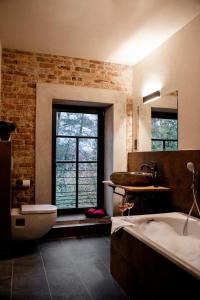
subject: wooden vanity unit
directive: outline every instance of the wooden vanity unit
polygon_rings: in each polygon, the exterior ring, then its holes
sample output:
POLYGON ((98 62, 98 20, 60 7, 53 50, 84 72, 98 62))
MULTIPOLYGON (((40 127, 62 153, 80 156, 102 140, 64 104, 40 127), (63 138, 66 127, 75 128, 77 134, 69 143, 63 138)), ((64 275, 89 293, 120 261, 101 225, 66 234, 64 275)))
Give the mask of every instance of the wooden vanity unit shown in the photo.
POLYGON ((164 192, 171 191, 171 188, 166 187, 162 186, 158 186, 156 187, 152 185, 150 186, 127 186, 117 185, 115 184, 111 181, 103 181, 104 184, 108 184, 111 187, 115 189, 115 188, 119 188, 124 190, 126 194, 127 193, 144 192, 164 192))
POLYGON ((5 242, 10 240, 10 220, 11 198, 11 142, 9 141, 0 141, 0 242, 5 241, 5 242))
MULTIPOLYGON (((178 151, 158 151, 142 152, 133 152, 128 154, 128 164, 127 168, 128 172, 139 170, 142 164, 147 163, 151 161, 157 162, 159 173, 159 185, 164 186, 170 187, 173 191, 170 193, 163 193, 162 197, 166 195, 169 197, 168 202, 170 206, 170 211, 179 211, 187 214, 189 211, 193 202, 193 197, 191 188, 192 180, 192 173, 188 171, 187 166, 187 162, 193 162, 196 171, 200 171, 200 150, 180 150, 178 151)), ((192 215, 199 217, 197 209, 194 209, 192 215)))
POLYGON ((123 197, 127 196, 133 198, 134 206, 132 210, 133 215, 134 214, 142 214, 153 213, 166 212, 170 209, 169 208, 167 201, 168 197, 167 196, 168 192, 170 192, 173 190, 171 188, 162 186, 158 186, 156 187, 152 185, 148 186, 127 186, 117 185, 115 184, 111 181, 103 181, 103 183, 108 185, 109 186, 113 189, 113 193, 119 195, 123 197))

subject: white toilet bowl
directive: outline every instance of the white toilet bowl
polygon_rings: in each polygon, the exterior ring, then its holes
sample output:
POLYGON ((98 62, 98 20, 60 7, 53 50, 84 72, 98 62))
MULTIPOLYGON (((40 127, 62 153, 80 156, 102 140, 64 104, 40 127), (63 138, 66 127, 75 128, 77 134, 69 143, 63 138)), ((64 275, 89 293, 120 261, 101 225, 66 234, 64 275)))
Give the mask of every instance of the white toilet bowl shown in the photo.
POLYGON ((32 240, 37 239, 45 235, 52 227, 56 223, 57 211, 57 207, 53 205, 41 204, 37 205, 21 205, 21 209, 17 208, 11 208, 11 233, 12 239, 17 240, 32 240))

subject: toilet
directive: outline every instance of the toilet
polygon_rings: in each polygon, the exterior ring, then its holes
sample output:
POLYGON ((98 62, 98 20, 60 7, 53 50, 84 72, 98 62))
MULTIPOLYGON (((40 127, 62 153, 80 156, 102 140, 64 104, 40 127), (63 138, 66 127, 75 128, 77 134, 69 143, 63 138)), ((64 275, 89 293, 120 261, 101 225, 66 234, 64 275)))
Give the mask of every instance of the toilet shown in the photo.
POLYGON ((22 205, 21 208, 11 208, 11 235, 13 240, 32 240, 40 238, 46 234, 52 227, 56 223, 57 213, 57 207, 53 205, 43 204, 37 205, 22 205))

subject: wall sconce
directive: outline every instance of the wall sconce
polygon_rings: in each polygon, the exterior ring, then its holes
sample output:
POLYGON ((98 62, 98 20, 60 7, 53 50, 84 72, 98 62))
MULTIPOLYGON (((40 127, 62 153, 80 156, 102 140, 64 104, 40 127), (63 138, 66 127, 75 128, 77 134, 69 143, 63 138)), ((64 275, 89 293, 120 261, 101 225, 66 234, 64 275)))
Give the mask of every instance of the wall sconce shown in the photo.
POLYGON ((143 98, 143 103, 145 104, 155 100, 156 99, 160 98, 160 91, 155 91, 157 92, 153 92, 153 93, 148 95, 144 97, 143 98))

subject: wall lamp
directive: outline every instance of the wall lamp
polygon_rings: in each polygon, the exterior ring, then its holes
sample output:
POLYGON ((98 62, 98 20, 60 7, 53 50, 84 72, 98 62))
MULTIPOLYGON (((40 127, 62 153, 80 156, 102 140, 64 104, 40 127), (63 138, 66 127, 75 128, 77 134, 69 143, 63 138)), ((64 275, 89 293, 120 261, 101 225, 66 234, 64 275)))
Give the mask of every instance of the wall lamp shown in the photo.
POLYGON ((144 97, 143 98, 143 103, 145 104, 155 100, 156 99, 160 98, 160 91, 155 91, 157 92, 154 92, 144 97))

